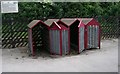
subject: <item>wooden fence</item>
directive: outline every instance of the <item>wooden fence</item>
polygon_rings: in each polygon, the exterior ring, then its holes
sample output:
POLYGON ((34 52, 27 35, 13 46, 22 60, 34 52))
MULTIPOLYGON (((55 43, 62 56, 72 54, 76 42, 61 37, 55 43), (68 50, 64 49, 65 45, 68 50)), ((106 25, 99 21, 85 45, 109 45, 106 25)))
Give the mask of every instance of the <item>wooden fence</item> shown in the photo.
MULTIPOLYGON (((28 37, 27 26, 32 20, 33 19, 23 18, 10 18, 6 17, 8 18, 3 17, 2 20, 2 48, 12 48, 19 47, 23 47, 28 45, 28 37)), ((101 34, 101 38, 104 39, 118 38, 120 34, 119 31, 120 33, 120 28, 119 21, 118 17, 94 17, 100 22, 101 26, 101 31, 102 29, 101 34)))

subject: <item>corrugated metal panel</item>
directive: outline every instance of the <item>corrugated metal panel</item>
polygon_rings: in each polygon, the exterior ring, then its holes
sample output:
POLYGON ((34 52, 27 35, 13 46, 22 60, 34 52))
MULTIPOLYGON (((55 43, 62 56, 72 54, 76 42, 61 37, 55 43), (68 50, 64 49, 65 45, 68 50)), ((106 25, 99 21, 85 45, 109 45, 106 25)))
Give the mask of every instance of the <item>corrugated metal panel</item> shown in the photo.
POLYGON ((97 26, 95 26, 95 47, 97 47, 98 37, 98 36, 97 33, 98 35, 97 30, 97 26))
POLYGON ((81 53, 84 49, 84 29, 85 31, 84 27, 80 27, 79 30, 79 50, 81 53))
POLYGON ((68 43, 69 45, 68 40, 68 30, 62 30, 62 54, 68 54, 69 50, 68 49, 68 43))
POLYGON ((90 40, 89 46, 91 49, 91 44, 92 38, 91 40, 92 36, 91 38, 92 28, 92 26, 90 26, 89 38, 90 40))
POLYGON ((88 26, 88 45, 87 43, 89 49, 90 48, 92 47, 92 26, 88 26))
POLYGON ((50 44, 51 50, 52 52, 56 54, 60 54, 60 31, 58 30, 50 30, 50 42, 51 46, 50 44))
POLYGON ((96 38, 95 29, 95 25, 93 25, 93 48, 95 48, 95 41, 96 43, 95 36, 96 38))
POLYGON ((88 39, 87 43, 88 41, 87 45, 87 49, 90 48, 90 44, 89 46, 90 42, 90 38, 89 40, 90 36, 90 26, 88 26, 87 29, 87 36, 88 34, 87 41, 88 39))
POLYGON ((98 41, 99 38, 99 26, 96 26, 96 47, 100 47, 98 46, 99 40, 98 41))
POLYGON ((91 48, 97 48, 98 46, 98 38, 99 34, 98 30, 99 30, 98 26, 93 26, 93 45, 92 43, 93 47, 91 48))
POLYGON ((92 27, 91 25, 87 27, 88 29, 88 45, 87 43, 89 49, 90 48, 97 48, 98 46, 99 41, 98 43, 99 30, 99 27, 94 25, 92 27))
POLYGON ((91 26, 91 48, 93 48, 94 40, 94 28, 95 27, 91 26))

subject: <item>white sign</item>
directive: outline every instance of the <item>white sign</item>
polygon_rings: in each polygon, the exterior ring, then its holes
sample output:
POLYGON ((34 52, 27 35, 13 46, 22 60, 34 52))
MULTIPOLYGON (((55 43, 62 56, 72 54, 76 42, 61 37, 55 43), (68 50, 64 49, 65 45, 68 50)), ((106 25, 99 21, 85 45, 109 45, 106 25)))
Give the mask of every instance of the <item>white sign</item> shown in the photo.
POLYGON ((17 13, 18 11, 18 1, 1 1, 1 13, 17 13))

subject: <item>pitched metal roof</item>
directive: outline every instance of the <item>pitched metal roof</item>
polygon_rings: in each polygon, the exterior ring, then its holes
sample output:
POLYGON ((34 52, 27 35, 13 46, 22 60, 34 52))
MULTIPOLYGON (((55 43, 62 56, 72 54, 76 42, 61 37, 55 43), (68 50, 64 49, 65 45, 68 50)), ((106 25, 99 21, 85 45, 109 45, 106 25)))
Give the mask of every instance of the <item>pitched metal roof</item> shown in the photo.
POLYGON ((28 27, 31 28, 39 22, 41 20, 34 20, 28 24, 28 27))
POLYGON ((81 20, 85 25, 90 22, 93 18, 80 18, 81 20))
POLYGON ((53 22, 56 22, 60 20, 58 19, 49 19, 44 22, 44 23, 49 26, 51 26, 53 22))
POLYGON ((62 18, 61 21, 63 22, 68 26, 69 26, 74 22, 77 20, 74 18, 62 18))

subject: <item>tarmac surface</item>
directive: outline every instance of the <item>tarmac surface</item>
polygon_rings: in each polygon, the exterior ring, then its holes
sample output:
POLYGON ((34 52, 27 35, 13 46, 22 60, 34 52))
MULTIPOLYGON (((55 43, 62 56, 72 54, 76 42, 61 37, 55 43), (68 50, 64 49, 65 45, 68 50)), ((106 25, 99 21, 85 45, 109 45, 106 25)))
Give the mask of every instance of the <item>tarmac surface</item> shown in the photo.
POLYGON ((101 43, 101 49, 97 49, 87 50, 80 54, 74 55, 69 55, 60 57, 56 56, 57 57, 52 57, 49 55, 42 53, 40 53, 40 55, 38 57, 34 58, 30 56, 25 52, 27 52, 27 48, 23 47, 22 48, 8 49, 3 49, 2 52, 2 71, 5 72, 118 72, 118 39, 113 39, 109 40, 102 40, 101 43))

